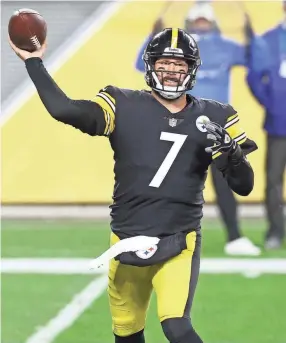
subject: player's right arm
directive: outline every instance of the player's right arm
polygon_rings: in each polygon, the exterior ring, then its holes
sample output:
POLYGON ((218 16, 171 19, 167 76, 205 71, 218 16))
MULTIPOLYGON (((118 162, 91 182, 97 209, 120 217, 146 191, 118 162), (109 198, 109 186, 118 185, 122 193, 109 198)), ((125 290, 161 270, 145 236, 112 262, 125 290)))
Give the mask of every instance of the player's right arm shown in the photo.
POLYGON ((100 91, 93 101, 83 100, 75 100, 71 99, 61 90, 45 68, 42 59, 45 48, 44 44, 41 49, 32 53, 19 49, 10 42, 11 46, 16 53, 25 63, 29 75, 34 84, 45 107, 52 117, 59 121, 72 126, 92 136, 99 135, 109 136, 115 128, 115 101, 113 97, 105 91, 100 91))
POLYGON ((30 58, 25 60, 25 62, 28 73, 36 88, 44 106, 53 118, 59 121, 72 126, 92 136, 99 135, 103 135, 107 136, 114 130, 115 114, 115 101, 112 96, 105 92, 100 92, 95 99, 95 101, 83 100, 72 100, 61 90, 49 74, 43 64, 42 60, 39 58, 30 58))

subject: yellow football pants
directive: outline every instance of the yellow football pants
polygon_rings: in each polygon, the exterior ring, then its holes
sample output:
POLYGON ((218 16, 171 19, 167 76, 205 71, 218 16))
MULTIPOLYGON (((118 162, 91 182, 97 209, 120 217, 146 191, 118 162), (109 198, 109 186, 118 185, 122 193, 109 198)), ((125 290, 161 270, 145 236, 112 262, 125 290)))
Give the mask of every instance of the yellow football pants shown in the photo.
MULTIPOLYGON (((144 328, 147 310, 149 305, 152 289, 156 291, 158 315, 161 322, 167 318, 189 317, 192 302, 199 273, 200 253, 200 237, 194 232, 187 234, 187 249, 183 250, 181 254, 161 264, 145 267, 139 267, 124 265, 113 259, 110 263, 109 272, 109 282, 108 289, 109 301, 112 318, 113 332, 119 336, 125 337, 140 331, 144 328)), ((111 246, 120 240, 113 232, 111 235, 111 246)))

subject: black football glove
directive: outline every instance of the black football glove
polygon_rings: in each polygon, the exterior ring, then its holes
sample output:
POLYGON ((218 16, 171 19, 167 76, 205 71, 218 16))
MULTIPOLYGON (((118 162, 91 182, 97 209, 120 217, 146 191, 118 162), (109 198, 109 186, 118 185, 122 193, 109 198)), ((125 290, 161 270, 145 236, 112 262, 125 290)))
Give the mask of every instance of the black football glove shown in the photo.
POLYGON ((208 133, 207 135, 207 139, 210 139, 214 144, 213 146, 205 148, 205 151, 209 153, 218 152, 225 153, 229 154, 234 152, 235 151, 237 147, 237 143, 231 138, 227 131, 223 127, 216 123, 211 121, 204 124, 206 129, 208 133))

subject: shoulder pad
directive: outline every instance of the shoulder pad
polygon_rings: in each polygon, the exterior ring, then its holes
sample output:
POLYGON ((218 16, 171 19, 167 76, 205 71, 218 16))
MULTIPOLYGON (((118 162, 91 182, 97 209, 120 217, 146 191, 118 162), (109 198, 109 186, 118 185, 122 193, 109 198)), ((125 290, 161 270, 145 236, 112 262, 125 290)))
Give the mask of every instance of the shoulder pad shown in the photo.
POLYGON ((119 88, 109 85, 101 89, 100 90, 98 93, 107 93, 111 95, 111 96, 115 96, 116 93, 118 89, 119 88))
POLYGON ((214 112, 217 115, 222 115, 226 117, 227 118, 237 113, 237 112, 230 104, 226 103, 222 103, 214 100, 208 99, 201 99, 204 100, 206 103, 206 109, 210 111, 210 110, 214 112))
POLYGON ((129 89, 121 88, 109 85, 99 91, 99 93, 107 93, 113 97, 115 99, 119 96, 128 96, 140 93, 140 91, 129 89))

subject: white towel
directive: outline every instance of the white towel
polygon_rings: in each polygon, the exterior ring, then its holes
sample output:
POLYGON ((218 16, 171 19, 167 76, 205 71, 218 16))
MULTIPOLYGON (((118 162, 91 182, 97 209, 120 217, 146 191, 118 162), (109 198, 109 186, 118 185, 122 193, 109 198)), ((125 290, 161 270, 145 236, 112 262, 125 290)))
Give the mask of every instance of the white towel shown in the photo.
POLYGON ((100 256, 94 259, 90 263, 90 269, 95 269, 100 268, 108 264, 110 260, 114 258, 124 252, 134 252, 142 250, 146 250, 152 246, 159 244, 160 239, 156 237, 140 236, 132 237, 121 240, 112 246, 100 256))

